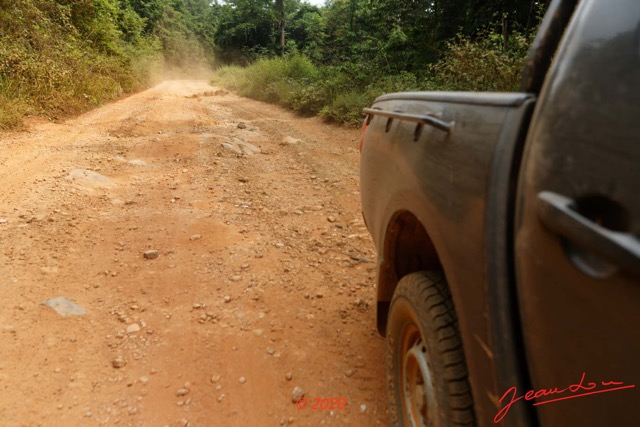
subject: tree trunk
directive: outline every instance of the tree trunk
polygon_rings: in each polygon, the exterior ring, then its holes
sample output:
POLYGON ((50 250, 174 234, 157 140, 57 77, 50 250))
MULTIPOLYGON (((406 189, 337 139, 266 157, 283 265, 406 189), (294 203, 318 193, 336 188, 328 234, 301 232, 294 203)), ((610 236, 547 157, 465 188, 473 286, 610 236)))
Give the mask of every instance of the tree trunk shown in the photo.
POLYGON ((509 38, 508 29, 508 16, 509 15, 505 14, 503 15, 502 24, 503 45, 503 52, 507 52, 509 47, 508 42, 508 36, 509 38))
POLYGON ((276 0, 276 5, 278 12, 279 16, 278 25, 280 33, 280 55, 284 58, 285 50, 285 19, 284 0, 276 0))

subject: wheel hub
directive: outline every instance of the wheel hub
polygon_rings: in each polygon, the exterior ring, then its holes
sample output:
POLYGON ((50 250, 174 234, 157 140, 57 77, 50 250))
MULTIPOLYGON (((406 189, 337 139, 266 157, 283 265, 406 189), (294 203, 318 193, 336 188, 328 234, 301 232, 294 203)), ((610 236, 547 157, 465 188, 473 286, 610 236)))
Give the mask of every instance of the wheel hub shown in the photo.
POLYGON ((403 368, 404 387, 403 388, 406 419, 410 421, 410 426, 421 427, 429 427, 436 426, 436 419, 432 416, 437 413, 435 408, 436 402, 427 350, 423 343, 422 338, 418 336, 414 339, 412 344, 405 353, 403 368))

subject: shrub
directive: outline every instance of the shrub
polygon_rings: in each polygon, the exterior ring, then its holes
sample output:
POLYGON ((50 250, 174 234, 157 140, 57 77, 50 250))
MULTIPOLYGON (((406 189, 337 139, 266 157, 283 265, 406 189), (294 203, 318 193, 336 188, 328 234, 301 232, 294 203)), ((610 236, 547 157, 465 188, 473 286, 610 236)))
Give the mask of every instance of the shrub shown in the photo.
POLYGON ((241 95, 282 105, 303 114, 317 114, 329 120, 343 123, 360 124, 362 116, 362 109, 372 104, 375 98, 385 93, 424 90, 505 91, 517 90, 530 39, 517 32, 510 35, 508 48, 505 52, 502 36, 494 32, 489 32, 474 40, 461 36, 448 44, 448 49, 441 59, 428 68, 424 75, 420 76, 405 71, 392 75, 382 75, 380 70, 363 63, 345 63, 329 66, 314 65, 308 58, 298 54, 285 58, 259 59, 245 68, 235 67, 224 67, 217 70, 214 76, 214 82, 235 90, 241 95))
MULTIPOLYGON (((5 130, 14 128, 19 126, 25 113, 27 112, 28 108, 22 100, 14 98, 8 98, 0 93, 0 130, 5 130)), ((2 92, 2 88, 0 86, 0 92, 2 92)))
POLYGON ((223 67, 217 68, 212 77, 212 84, 220 85, 237 92, 243 84, 246 77, 246 68, 238 66, 225 66, 223 67))
POLYGON ((234 66, 219 67, 214 74, 213 82, 237 91, 241 95, 268 102, 276 103, 297 110, 308 110, 305 98, 309 88, 318 80, 318 70, 308 58, 298 55, 284 58, 260 59, 245 68, 234 66))
POLYGON ((321 109, 327 104, 327 96, 320 82, 316 81, 307 85, 300 85, 296 90, 291 93, 290 104, 290 108, 299 113, 305 115, 314 115, 321 111, 321 109))
POLYGON ((359 124, 362 120, 362 109, 371 104, 374 98, 369 92, 356 90, 338 94, 334 100, 320 111, 320 115, 332 121, 353 124, 359 124))
POLYGON ((146 37, 141 34, 143 20, 129 9, 123 10, 118 1, 102 0, 95 2, 85 1, 24 0, 17 2, 0 0, 0 128, 7 129, 18 126, 25 114, 36 114, 55 118, 84 111, 127 92, 138 90, 147 85, 151 75, 161 62, 160 46, 154 37, 146 37))
POLYGON ((212 82, 236 91, 240 95, 284 106, 304 115, 318 115, 332 121, 351 124, 361 124, 362 109, 371 104, 376 97, 387 92, 413 90, 418 90, 417 77, 410 73, 403 73, 393 76, 386 76, 367 84, 369 80, 363 77, 361 67, 351 66, 316 66, 307 57, 295 55, 285 58, 261 59, 246 67, 230 66, 218 68, 214 74, 212 82))
POLYGON ((489 33, 475 40, 460 36, 452 42, 448 43, 448 48, 444 56, 430 68, 433 74, 434 82, 443 90, 480 91, 513 91, 518 90, 528 48, 531 42, 530 38, 516 32, 509 37, 508 49, 504 51, 504 41, 502 35, 493 32, 489 33))

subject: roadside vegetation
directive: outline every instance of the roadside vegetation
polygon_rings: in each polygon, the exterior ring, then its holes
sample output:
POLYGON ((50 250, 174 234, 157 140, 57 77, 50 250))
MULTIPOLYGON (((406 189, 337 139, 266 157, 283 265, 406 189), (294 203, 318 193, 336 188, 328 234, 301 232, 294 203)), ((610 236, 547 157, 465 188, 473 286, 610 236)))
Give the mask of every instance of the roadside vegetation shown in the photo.
POLYGON ((120 96, 146 87, 159 78, 192 75, 203 70, 214 69, 213 82, 236 91, 241 95, 279 104, 306 115, 319 115, 336 122, 355 123, 360 120, 362 108, 382 93, 418 90, 481 90, 504 91, 516 90, 528 46, 549 0, 424 0, 329 0, 321 7, 295 0, 0 0, 0 130, 18 126, 25 116, 36 115, 54 119, 78 113, 120 96))
POLYGON ((25 116, 36 115, 54 119, 84 111, 101 103, 148 86, 152 79, 166 72, 208 66, 206 58, 213 58, 213 27, 209 26, 212 11, 207 0, 170 1, 162 0, 0 0, 0 130, 18 127, 25 116))
POLYGON ((279 104, 304 114, 321 116, 338 122, 359 123, 362 109, 383 93, 400 91, 433 90, 512 91, 518 89, 525 58, 533 36, 548 2, 531 0, 489 0, 481 2, 470 0, 410 1, 402 0, 328 0, 325 6, 317 7, 295 1, 243 0, 228 0, 220 7, 218 31, 216 35, 220 59, 231 64, 216 69, 213 81, 236 91, 241 95, 279 104))
POLYGON ((315 63, 306 56, 297 52, 280 57, 262 57, 245 66, 230 65, 217 68, 212 83, 224 86, 243 96, 281 105, 304 115, 318 115, 335 122, 359 124, 362 118, 362 109, 372 103, 377 96, 392 92, 427 90, 492 91, 514 91, 518 89, 527 51, 531 41, 529 37, 518 33, 511 34, 514 46, 505 52, 499 42, 502 38, 492 31, 484 38, 475 40, 461 35, 446 45, 446 50, 438 60, 425 65, 425 70, 421 72, 409 71, 398 71, 394 74, 387 74, 374 70, 369 74, 360 74, 358 67, 324 65, 315 63))

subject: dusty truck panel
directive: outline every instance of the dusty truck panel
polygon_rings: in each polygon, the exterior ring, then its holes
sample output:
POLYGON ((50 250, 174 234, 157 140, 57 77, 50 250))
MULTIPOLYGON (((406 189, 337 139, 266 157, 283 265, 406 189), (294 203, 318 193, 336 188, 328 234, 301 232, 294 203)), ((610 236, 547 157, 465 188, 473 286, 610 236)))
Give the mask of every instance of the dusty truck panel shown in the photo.
POLYGON ((448 132, 425 124, 419 139, 413 140, 417 123, 393 118, 389 126, 389 118, 372 112, 362 154, 361 183, 363 209, 366 221, 372 231, 379 256, 378 306, 379 328, 384 333, 387 308, 399 279, 410 273, 442 266, 451 289, 463 334, 464 348, 468 358, 473 389, 486 389, 476 399, 483 402, 476 407, 478 419, 490 419, 497 406, 492 400, 499 391, 493 384, 488 390, 480 384, 492 384, 489 324, 486 315, 487 308, 485 274, 485 261, 482 255, 485 243, 484 228, 490 168, 498 145, 515 139, 520 130, 518 125, 527 117, 534 99, 529 94, 422 93, 386 95, 372 106, 382 113, 401 109, 404 114, 434 114, 444 122, 454 123, 448 132), (406 233, 417 235, 416 224, 420 225, 430 244, 413 249, 399 247, 413 241, 406 233), (472 381, 483 378, 476 386, 472 381))
POLYGON ((553 1, 531 52, 523 77, 523 93, 401 93, 382 96, 367 110, 362 145, 361 184, 363 214, 378 251, 377 306, 378 331, 387 337, 390 414, 394 424, 546 426, 585 425, 632 425, 632 402, 640 403, 635 385, 640 381, 640 337, 634 325, 640 324, 640 204, 636 190, 640 182, 640 4, 636 0, 553 1), (622 388, 595 403, 584 398, 574 405, 585 372, 603 394, 616 384, 622 388), (556 393, 571 401, 571 410, 542 397, 556 393))

